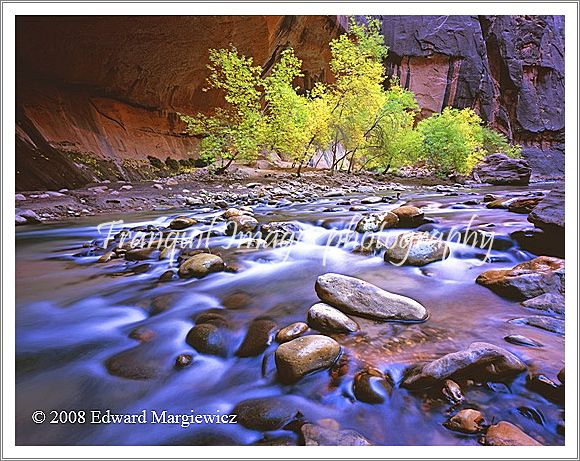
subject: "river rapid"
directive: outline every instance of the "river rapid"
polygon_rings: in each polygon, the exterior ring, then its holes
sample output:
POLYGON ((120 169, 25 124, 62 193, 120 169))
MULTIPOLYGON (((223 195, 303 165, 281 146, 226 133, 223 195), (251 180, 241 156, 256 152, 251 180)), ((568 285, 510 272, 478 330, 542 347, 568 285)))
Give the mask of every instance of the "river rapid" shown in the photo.
MULTIPOLYGON (((105 237, 96 230, 99 223, 121 219, 125 222, 115 228, 139 226, 165 227, 176 216, 192 216, 200 222, 194 229, 205 231, 222 209, 200 207, 75 219, 52 224, 21 226, 16 232, 16 349, 17 445, 241 445, 277 443, 300 444, 300 437, 290 428, 267 432, 248 429, 239 424, 88 424, 36 424, 30 419, 33 411, 70 410, 98 410, 121 414, 168 410, 167 414, 229 414, 237 403, 250 398, 293 395, 307 408, 305 419, 312 422, 330 418, 379 445, 477 445, 479 436, 450 431, 442 424, 460 407, 481 409, 488 422, 511 421, 543 444, 560 445, 565 442, 556 427, 564 409, 526 387, 526 373, 506 382, 477 383, 463 389, 466 400, 458 407, 426 392, 412 392, 398 386, 406 368, 463 349, 476 340, 501 346, 521 358, 530 369, 554 378, 564 364, 564 338, 552 332, 508 321, 534 312, 475 283, 476 277, 485 270, 510 267, 536 257, 513 241, 511 248, 491 251, 486 263, 486 250, 456 244, 450 258, 420 267, 387 264, 380 255, 355 253, 356 238, 337 245, 353 217, 363 213, 348 210, 366 195, 354 194, 305 202, 261 203, 252 206, 259 222, 281 221, 294 223, 300 230, 299 242, 285 248, 223 249, 224 260, 239 270, 214 273, 205 277, 157 282, 174 260, 125 261, 121 258, 97 265, 99 255, 82 245, 105 237), (279 383, 274 362, 275 341, 259 356, 243 358, 230 354, 225 357, 198 353, 184 341, 197 315, 214 307, 228 312, 234 352, 241 343, 252 320, 265 315, 281 328, 297 321, 306 322, 307 310, 319 300, 313 287, 318 276, 329 271, 364 279, 386 290, 418 300, 431 314, 424 323, 382 323, 356 317, 360 330, 352 334, 330 334, 342 347, 341 368, 312 373, 294 384, 279 383), (358 402, 352 391, 354 373, 370 366, 389 374, 396 384, 391 396, 381 404, 358 402), (112 374, 105 363, 125 350, 124 361, 144 366, 152 375, 133 379, 112 374), (544 345, 534 348, 507 343, 504 336, 521 334, 544 345), (192 364, 180 370, 174 366, 176 357, 184 352, 193 356, 192 364), (151 336, 147 341, 130 338, 137 327, 151 336)), ((554 184, 537 184, 529 187, 462 189, 455 193, 425 189, 406 190, 400 197, 367 206, 373 210, 388 210, 405 203, 421 207, 434 222, 430 227, 444 230, 457 226, 484 226, 508 241, 511 231, 531 227, 526 215, 487 207, 480 201, 484 194, 548 192, 554 184)), ((208 239, 213 248, 230 245, 235 237, 220 235, 208 239)), ((223 231, 226 222, 220 221, 215 229, 223 231)), ((391 235, 402 230, 384 230, 391 235)))

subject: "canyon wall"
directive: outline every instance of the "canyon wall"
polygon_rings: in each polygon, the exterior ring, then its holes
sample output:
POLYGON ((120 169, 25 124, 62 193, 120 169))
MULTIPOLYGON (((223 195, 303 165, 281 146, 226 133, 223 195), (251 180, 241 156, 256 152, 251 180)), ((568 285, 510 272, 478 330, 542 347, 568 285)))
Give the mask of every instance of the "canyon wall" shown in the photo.
POLYGON ((523 154, 529 161, 536 179, 561 178, 564 174, 564 18, 557 16, 380 16, 386 43, 390 47, 387 63, 388 73, 399 77, 403 85, 415 92, 424 116, 440 111, 446 106, 474 108, 484 120, 507 135, 509 139, 523 147, 523 154))
MULTIPOLYGON (((209 49, 234 45, 268 70, 284 47, 291 45, 304 62, 305 76, 301 86, 310 87, 316 80, 328 81, 329 41, 343 31, 347 23, 345 16, 75 16, 51 17, 19 16, 16 22, 17 73, 16 180, 17 190, 76 187, 97 179, 137 179, 148 176, 148 157, 182 159, 195 158, 197 140, 183 135, 183 126, 177 114, 204 111, 220 102, 217 94, 203 91, 209 49)), ((415 92, 425 116, 448 106, 472 107, 487 121, 524 147, 524 154, 530 161, 536 179, 563 177, 564 157, 564 25, 562 17, 544 16, 379 16, 390 52, 386 64, 388 73, 398 75, 403 84, 415 92)))
POLYGON ((301 86, 310 87, 315 81, 327 79, 330 54, 328 42, 343 31, 340 18, 329 16, 162 16, 44 17, 22 16, 17 18, 17 124, 16 181, 18 189, 76 187, 96 179, 137 179, 147 175, 148 157, 182 159, 195 157, 197 140, 183 135, 183 126, 177 114, 204 111, 219 103, 218 94, 203 91, 207 74, 208 50, 233 45, 243 54, 250 55, 266 70, 273 65, 284 46, 294 46, 304 63, 304 78, 301 86))

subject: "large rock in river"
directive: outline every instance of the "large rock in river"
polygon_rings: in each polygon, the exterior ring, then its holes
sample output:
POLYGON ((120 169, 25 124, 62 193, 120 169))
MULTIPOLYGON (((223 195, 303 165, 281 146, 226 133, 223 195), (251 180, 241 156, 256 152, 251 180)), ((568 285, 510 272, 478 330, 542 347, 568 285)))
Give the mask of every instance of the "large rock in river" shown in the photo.
POLYGON ((423 321, 429 316, 426 308, 416 301, 410 298, 389 292, 363 280, 356 278, 334 273, 328 273, 318 277, 315 286, 316 293, 322 301, 333 306, 346 313, 386 321, 423 321))
POLYGON ((421 266, 447 258, 450 254, 450 250, 447 244, 440 239, 435 238, 424 232, 407 232, 400 235, 391 243, 386 246, 384 257, 385 261, 400 265, 406 265, 421 266))
POLYGON ((225 267, 224 262, 219 256, 206 253, 200 253, 191 257, 181 264, 179 268, 179 274, 181 278, 202 277, 210 273, 223 271, 225 267))
POLYGON ((488 156, 474 168, 473 173, 474 178, 481 180, 483 182, 498 185, 525 185, 529 184, 531 174, 531 170, 526 160, 509 158, 506 154, 497 153, 488 156))
POLYGON ((491 289, 498 294, 507 297, 520 300, 530 299, 546 293, 557 293, 564 294, 565 288, 565 263, 563 259, 552 257, 542 256, 517 265, 510 269, 497 269, 484 272, 477 277, 476 282, 491 289))
POLYGON ((404 379, 402 385, 407 388, 414 389, 430 387, 446 379, 463 378, 475 379, 479 381, 483 380, 508 377, 513 376, 526 370, 527 366, 515 355, 500 347, 485 342, 474 342, 465 350, 448 354, 427 364, 412 370, 404 379))
POLYGON ((538 446, 542 445, 541 443, 529 436, 516 426, 506 421, 501 421, 496 424, 489 427, 486 433, 485 437, 481 438, 484 445, 499 446, 538 446))
POLYGON ((280 345, 275 353, 275 360, 279 377, 282 382, 287 383, 296 382, 308 373, 330 367, 339 356, 341 349, 340 345, 336 341, 329 337, 320 335, 311 335, 298 338, 280 345))
POLYGON ((324 303, 316 303, 308 310, 308 324, 313 328, 320 331, 337 332, 342 332, 349 333, 358 330, 358 324, 340 311, 329 305, 324 303))

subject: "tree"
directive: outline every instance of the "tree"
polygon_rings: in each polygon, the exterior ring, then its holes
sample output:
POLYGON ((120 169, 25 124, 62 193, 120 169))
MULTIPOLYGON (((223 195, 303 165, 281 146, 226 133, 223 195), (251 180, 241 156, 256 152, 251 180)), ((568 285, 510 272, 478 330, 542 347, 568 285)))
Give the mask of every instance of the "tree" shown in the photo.
POLYGON ((210 64, 207 66, 210 71, 205 90, 213 89, 220 90, 223 94, 225 103, 223 107, 215 108, 211 115, 199 113, 195 116, 179 115, 187 125, 186 131, 190 134, 201 137, 200 157, 210 165, 218 164, 217 172, 224 172, 235 159, 249 161, 257 157, 265 130, 264 123, 261 112, 261 92, 259 87, 262 70, 261 66, 253 66, 253 58, 240 55, 234 46, 228 50, 224 49, 219 50, 211 49, 209 55, 210 64))
POLYGON ((341 162, 348 159, 353 165, 357 153, 372 131, 377 126, 380 110, 384 102, 384 90, 383 85, 385 78, 383 60, 386 56, 388 49, 384 44, 384 39, 380 32, 380 21, 371 19, 365 24, 358 24, 352 19, 347 33, 331 41, 330 45, 332 56, 330 67, 335 80, 329 89, 329 94, 332 118, 330 122, 332 134, 333 168, 338 167, 341 162), (337 149, 341 144, 345 152, 338 158, 337 149))

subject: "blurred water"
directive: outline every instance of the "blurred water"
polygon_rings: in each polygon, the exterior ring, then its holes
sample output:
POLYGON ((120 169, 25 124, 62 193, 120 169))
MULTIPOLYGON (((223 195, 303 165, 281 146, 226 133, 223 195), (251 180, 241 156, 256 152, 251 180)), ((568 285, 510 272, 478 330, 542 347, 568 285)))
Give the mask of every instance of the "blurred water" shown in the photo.
MULTIPOLYGON (((243 265, 241 273, 216 273, 202 279, 179 280, 162 284, 156 282, 169 263, 165 261, 146 261, 152 265, 146 273, 130 274, 127 269, 142 263, 117 260, 104 264, 94 264, 99 255, 79 257, 83 243, 100 237, 96 225, 119 217, 81 219, 56 225, 26 226, 17 230, 16 304, 17 443, 31 445, 55 444, 64 445, 251 444, 263 435, 236 425, 221 426, 127 425, 35 425, 29 416, 36 410, 100 409, 120 413, 139 412, 144 409, 184 413, 229 413, 238 401, 261 396, 292 394, 308 400, 314 416, 336 419, 343 428, 356 430, 375 443, 391 445, 440 445, 477 444, 477 437, 454 433, 441 426, 450 413, 449 405, 397 387, 388 403, 372 405, 356 401, 352 393, 352 375, 368 364, 399 378, 406 366, 466 347, 475 340, 495 343, 515 353, 533 368, 553 377, 563 365, 563 338, 536 328, 506 322, 526 314, 526 309, 474 283, 476 276, 485 269, 510 267, 535 256, 516 247, 490 253, 500 262, 481 264, 481 250, 455 245, 452 258, 419 268, 386 264, 380 256, 353 254, 356 241, 333 247, 341 236, 346 238, 353 212, 335 203, 345 198, 295 204, 286 207, 258 206, 254 211, 260 221, 291 221, 301 228, 301 240, 289 248, 224 250, 224 256, 243 265), (250 358, 219 358, 194 352, 184 340, 193 323, 192 316, 209 308, 223 308, 228 295, 246 293, 246 304, 230 311, 235 340, 240 343, 252 319, 265 315, 275 319, 280 327, 296 321, 305 321, 308 308, 318 300, 313 287, 317 276, 328 271, 359 277, 386 289, 419 300, 430 312, 430 318, 423 324, 378 323, 357 318, 362 330, 353 335, 334 334, 350 359, 347 374, 333 381, 326 370, 309 376, 292 386, 276 382, 272 344, 262 356, 250 358), (104 364, 109 357, 132 348, 136 358, 159 370, 157 379, 131 380, 110 375, 104 364), (502 339, 509 334, 523 334, 546 345, 535 350, 510 344, 502 339), (141 345, 127 335, 140 325, 156 332, 153 342, 141 345), (194 363, 183 371, 172 368, 176 355, 185 352, 194 353, 194 363), (331 206, 339 211, 323 211, 331 206)), ((525 375, 504 386, 468 388, 465 406, 482 409, 489 420, 514 422, 545 444, 562 444, 564 440, 555 430, 562 409, 524 387, 525 375), (533 408, 543 415, 544 425, 522 416, 517 407, 533 408)), ((495 225, 489 229, 500 235, 528 226, 526 216, 476 205, 457 205, 472 196, 455 197, 431 192, 404 198, 426 210, 426 215, 437 220, 436 228, 443 229, 465 225, 476 214, 473 225, 495 225)), ((124 226, 167 225, 173 217, 184 214, 208 219, 219 213, 208 210, 177 210, 161 214, 153 212, 122 216, 124 226)), ((213 237, 209 241, 216 246, 231 244, 231 237, 213 237)), ((383 203, 369 207, 383 210, 394 208, 401 203, 383 203)), ((200 232, 209 229, 208 223, 196 227, 200 232)), ((388 230, 383 235, 394 235, 401 230, 388 230)), ((481 193, 499 191, 491 187, 481 193)), ((353 204, 362 197, 352 196, 353 204)))

